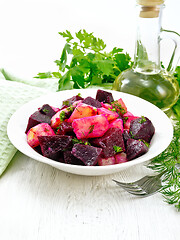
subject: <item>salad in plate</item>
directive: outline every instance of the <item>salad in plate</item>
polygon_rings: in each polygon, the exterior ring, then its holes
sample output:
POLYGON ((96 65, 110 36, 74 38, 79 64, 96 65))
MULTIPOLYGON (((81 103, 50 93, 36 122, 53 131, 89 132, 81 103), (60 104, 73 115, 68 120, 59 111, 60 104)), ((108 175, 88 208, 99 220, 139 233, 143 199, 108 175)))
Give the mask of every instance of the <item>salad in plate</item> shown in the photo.
POLYGON ((89 166, 93 166, 97 165, 101 166, 118 164, 132 160, 146 153, 149 149, 150 143, 155 131, 155 129, 150 119, 144 116, 135 116, 130 112, 128 110, 122 98, 114 100, 112 93, 98 88, 95 99, 90 96, 82 98, 79 94, 63 101, 60 108, 55 107, 45 104, 38 109, 29 118, 26 130, 27 138, 27 143, 36 151, 45 157, 60 162, 68 164, 89 166))

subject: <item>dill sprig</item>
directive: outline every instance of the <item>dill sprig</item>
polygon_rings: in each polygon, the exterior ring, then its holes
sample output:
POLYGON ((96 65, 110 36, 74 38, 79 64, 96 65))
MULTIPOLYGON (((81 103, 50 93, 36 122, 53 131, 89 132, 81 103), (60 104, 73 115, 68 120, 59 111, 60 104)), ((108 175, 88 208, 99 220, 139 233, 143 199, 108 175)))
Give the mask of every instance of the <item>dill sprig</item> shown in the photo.
MULTIPOLYGON (((166 172, 163 177, 162 179, 162 183, 163 187, 160 191, 164 197, 166 202, 173 205, 177 208, 178 211, 180 211, 180 95, 179 98, 175 105, 174 105, 172 109, 173 115, 172 120, 174 128, 174 135, 172 140, 168 148, 158 156, 151 160, 151 162, 148 166, 148 167, 157 172, 162 172, 166 170, 166 172)), ((177 80, 180 87, 180 67, 179 65, 176 69, 174 76, 177 80)))
POLYGON ((174 134, 173 139, 168 148, 163 152, 152 160, 148 167, 157 172, 162 172, 165 170, 167 171, 162 179, 162 183, 163 187, 160 191, 164 197, 166 202, 173 205, 177 208, 178 211, 180 211, 180 173, 179 169, 178 164, 180 164, 180 119, 177 119, 173 121, 174 129, 174 134))

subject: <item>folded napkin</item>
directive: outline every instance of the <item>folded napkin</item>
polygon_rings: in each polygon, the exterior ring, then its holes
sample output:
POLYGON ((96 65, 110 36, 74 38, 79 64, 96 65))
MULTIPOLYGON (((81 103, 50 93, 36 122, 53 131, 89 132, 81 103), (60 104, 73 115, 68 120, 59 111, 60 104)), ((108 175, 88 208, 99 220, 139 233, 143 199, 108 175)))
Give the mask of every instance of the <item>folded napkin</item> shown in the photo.
POLYGON ((4 172, 17 150, 11 143, 8 138, 7 133, 7 125, 10 118, 15 111, 21 106, 27 102, 35 98, 47 93, 51 91, 55 92, 58 88, 58 84, 57 80, 53 79, 31 79, 27 80, 18 78, 14 76, 9 72, 3 69, 0 69, 0 176, 4 172))

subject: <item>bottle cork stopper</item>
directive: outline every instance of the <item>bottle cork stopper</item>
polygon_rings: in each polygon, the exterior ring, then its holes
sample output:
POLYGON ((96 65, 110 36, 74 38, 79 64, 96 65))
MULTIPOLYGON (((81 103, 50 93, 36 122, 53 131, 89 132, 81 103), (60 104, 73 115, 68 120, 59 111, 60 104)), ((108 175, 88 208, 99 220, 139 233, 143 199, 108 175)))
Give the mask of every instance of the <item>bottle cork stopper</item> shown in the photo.
POLYGON ((137 0, 137 4, 145 6, 155 6, 160 5, 164 3, 164 0, 137 0))
POLYGON ((141 6, 140 17, 143 18, 157 18, 159 16, 159 12, 160 8, 159 5, 162 5, 164 2, 164 0, 137 0, 137 4, 141 5, 142 7, 141 6))

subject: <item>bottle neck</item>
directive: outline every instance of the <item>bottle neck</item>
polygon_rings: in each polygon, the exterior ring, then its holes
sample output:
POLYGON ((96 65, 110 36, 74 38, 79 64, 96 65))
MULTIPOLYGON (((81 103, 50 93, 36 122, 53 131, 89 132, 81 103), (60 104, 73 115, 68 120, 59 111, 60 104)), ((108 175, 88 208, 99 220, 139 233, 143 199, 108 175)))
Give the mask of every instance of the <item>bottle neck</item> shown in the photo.
POLYGON ((155 74, 159 73, 161 69, 160 62, 160 43, 159 45, 160 39, 161 18, 162 6, 164 5, 160 5, 155 7, 151 7, 137 6, 139 7, 138 12, 137 33, 134 60, 134 65, 133 67, 135 71, 146 74, 155 74))

